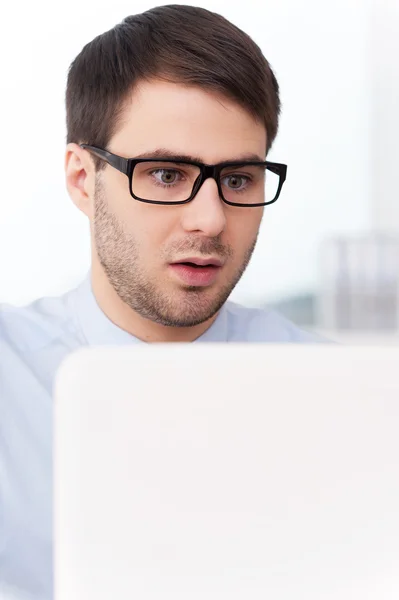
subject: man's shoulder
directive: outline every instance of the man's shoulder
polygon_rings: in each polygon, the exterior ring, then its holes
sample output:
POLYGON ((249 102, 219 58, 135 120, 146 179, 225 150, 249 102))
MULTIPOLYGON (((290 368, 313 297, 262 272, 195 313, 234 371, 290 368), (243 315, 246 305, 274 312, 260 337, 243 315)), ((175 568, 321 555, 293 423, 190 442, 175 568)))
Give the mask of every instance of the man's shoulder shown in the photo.
POLYGON ((70 313, 68 304, 69 294, 65 294, 57 297, 43 297, 23 306, 16 306, 9 304, 0 304, 0 345, 9 346, 22 353, 27 352, 37 351, 47 346, 65 334, 70 326, 70 313))
POLYGON ((226 303, 226 308, 228 323, 229 341, 264 342, 277 343, 328 343, 328 340, 326 340, 316 334, 299 327, 281 314, 271 309, 265 308, 250 308, 234 302, 230 301, 226 303))

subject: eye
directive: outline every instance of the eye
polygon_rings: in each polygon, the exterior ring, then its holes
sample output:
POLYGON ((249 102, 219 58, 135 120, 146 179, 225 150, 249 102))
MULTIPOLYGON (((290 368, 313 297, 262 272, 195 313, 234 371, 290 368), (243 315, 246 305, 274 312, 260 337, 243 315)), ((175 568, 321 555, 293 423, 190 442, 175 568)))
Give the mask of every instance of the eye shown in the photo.
POLYGON ((249 181, 249 177, 243 175, 235 174, 231 174, 223 177, 222 182, 223 185, 227 185, 230 189, 235 190, 239 190, 243 189, 249 181))
POLYGON ((181 174, 177 170, 169 169, 158 169, 151 172, 151 176, 152 174, 158 182, 166 185, 170 185, 175 183, 181 180, 181 174))

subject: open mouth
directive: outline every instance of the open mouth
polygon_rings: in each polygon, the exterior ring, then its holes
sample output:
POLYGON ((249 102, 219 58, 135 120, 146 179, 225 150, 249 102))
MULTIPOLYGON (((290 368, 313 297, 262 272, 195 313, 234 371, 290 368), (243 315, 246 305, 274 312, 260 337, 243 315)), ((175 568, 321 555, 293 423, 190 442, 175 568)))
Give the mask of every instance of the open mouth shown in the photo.
POLYGON ((192 287, 201 287, 208 286, 215 282, 221 269, 220 265, 208 263, 203 265, 188 261, 184 261, 171 264, 170 267, 181 282, 192 287))
POLYGON ((199 265, 195 263, 187 262, 180 262, 182 263, 177 263, 175 264, 180 264, 185 266, 194 268, 198 269, 211 268, 217 268, 217 266, 212 264, 199 265))

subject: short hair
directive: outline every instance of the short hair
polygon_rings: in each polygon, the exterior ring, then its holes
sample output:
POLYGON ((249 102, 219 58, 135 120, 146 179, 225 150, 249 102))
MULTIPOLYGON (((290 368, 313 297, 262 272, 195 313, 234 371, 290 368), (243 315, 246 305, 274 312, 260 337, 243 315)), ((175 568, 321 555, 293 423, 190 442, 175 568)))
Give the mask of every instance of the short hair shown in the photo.
MULTIPOLYGON (((84 143, 106 148, 121 124, 126 103, 134 89, 140 81, 158 79, 194 86, 223 96, 237 103, 265 126, 267 137, 267 153, 277 135, 280 107, 279 86, 273 71, 258 45, 244 32, 221 15, 199 7, 180 5, 167 5, 154 8, 139 14, 126 17, 123 21, 86 44, 71 64, 68 73, 66 95, 67 142, 84 143)), ((104 169, 105 163, 94 157, 96 170, 104 169)))

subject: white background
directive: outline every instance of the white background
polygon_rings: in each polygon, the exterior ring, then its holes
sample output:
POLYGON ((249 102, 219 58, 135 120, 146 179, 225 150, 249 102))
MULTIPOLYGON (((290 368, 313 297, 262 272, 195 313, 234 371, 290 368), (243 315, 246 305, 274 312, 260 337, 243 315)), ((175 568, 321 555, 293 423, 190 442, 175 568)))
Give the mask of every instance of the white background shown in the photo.
MULTIPOLYGON (((399 158, 398 146, 399 132, 399 76, 395 57, 399 56, 399 12, 397 0, 379 0, 378 5, 369 0, 262 0, 248 0, 244 3, 227 0, 197 0, 192 3, 220 12, 252 36, 270 62, 280 83, 283 107, 279 136, 268 158, 288 164, 288 179, 279 202, 266 210, 258 245, 251 265, 233 295, 234 300, 255 304, 286 295, 314 289, 318 280, 318 255, 320 242, 330 234, 360 232, 372 227, 373 221, 380 227, 395 227, 398 214, 396 186, 399 158)), ((68 67, 85 44, 129 15, 150 8, 160 2, 128 0, 52 3, 40 1, 9 3, 0 9, 0 302, 22 304, 40 296, 61 293, 79 282, 89 267, 89 234, 87 222, 72 204, 66 191, 64 176, 65 124, 64 95, 68 67)))

